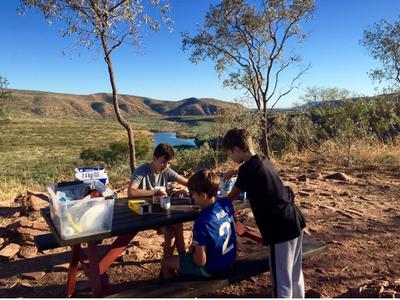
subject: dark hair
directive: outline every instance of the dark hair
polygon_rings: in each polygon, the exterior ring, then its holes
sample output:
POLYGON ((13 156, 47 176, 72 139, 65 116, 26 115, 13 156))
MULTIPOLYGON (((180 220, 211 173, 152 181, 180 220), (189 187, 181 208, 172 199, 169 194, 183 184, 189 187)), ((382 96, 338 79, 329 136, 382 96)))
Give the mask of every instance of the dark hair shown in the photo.
POLYGON ((190 177, 187 185, 189 190, 191 193, 195 192, 198 194, 202 193, 206 193, 209 198, 216 196, 219 188, 220 179, 216 173, 210 170, 200 170, 190 177))
POLYGON ((248 151, 250 147, 251 149, 252 144, 252 140, 250 134, 246 129, 241 129, 236 128, 229 130, 225 135, 223 139, 222 144, 223 149, 227 150, 231 150, 234 148, 232 147, 237 147, 243 151, 248 151))
POLYGON ((154 153, 153 154, 157 159, 161 157, 165 157, 165 159, 170 160, 172 160, 174 157, 174 151, 171 145, 166 143, 161 143, 154 149, 154 153))

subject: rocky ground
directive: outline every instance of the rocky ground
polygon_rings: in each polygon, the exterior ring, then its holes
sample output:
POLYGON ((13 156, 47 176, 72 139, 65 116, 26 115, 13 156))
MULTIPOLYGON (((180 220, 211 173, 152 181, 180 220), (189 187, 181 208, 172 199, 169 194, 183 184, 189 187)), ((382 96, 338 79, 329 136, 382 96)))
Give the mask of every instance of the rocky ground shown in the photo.
MULTIPOLYGON (((292 167, 280 169, 280 173, 284 182, 295 190, 297 203, 309 221, 305 234, 329 244, 329 250, 304 261, 303 268, 306 285, 306 296, 311 297, 400 297, 400 174, 377 172, 348 171, 330 176, 336 172, 292 167)), ((29 192, 13 200, 0 202, 0 297, 64 297, 69 257, 69 249, 65 247, 38 253, 33 243, 33 236, 47 232, 47 227, 37 210, 47 205, 45 194, 29 192)), ((130 281, 150 279, 158 276, 161 253, 162 237, 151 230, 139 234, 130 245, 125 252, 112 266, 107 273, 111 286, 118 286, 130 281)), ((210 297, 270 297, 270 283, 269 274, 265 273, 206 295, 210 297)), ((239 238, 239 255, 262 249, 260 245, 250 240, 239 238)), ((81 271, 78 276, 77 296, 89 296, 86 277, 81 271)), ((246 208, 240 212, 239 219, 246 225, 255 226, 251 210, 246 208)), ((186 223, 185 228, 185 237, 189 244, 191 237, 191 223, 186 223)), ((111 238, 103 243, 111 243, 111 238)))

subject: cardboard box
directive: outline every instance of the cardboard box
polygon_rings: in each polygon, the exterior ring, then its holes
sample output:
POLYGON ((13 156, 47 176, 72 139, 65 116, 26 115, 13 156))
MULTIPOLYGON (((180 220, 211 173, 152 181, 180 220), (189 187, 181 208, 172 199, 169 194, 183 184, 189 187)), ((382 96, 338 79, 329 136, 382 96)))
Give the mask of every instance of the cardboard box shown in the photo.
POLYGON ((75 168, 75 177, 77 180, 84 181, 98 180, 100 181, 105 185, 109 184, 108 183, 108 176, 104 167, 95 167, 91 168, 83 167, 78 167, 80 168, 75 168))
POLYGON ((152 206, 147 201, 143 200, 129 200, 128 202, 128 206, 131 210, 140 215, 152 214, 152 206))

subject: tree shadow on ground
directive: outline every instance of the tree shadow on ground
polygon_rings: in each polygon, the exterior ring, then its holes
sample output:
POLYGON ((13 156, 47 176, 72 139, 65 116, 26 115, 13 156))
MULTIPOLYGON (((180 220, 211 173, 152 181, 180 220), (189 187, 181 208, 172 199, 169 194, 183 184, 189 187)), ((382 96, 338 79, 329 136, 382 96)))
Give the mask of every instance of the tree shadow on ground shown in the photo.
MULTIPOLYGON (((51 272, 68 271, 63 267, 55 267, 55 266, 67 263, 69 263, 71 259, 71 251, 61 252, 63 253, 50 254, 28 259, 22 259, 14 261, 6 261, 0 262, 0 279, 5 279, 13 276, 17 276, 22 273, 37 272, 46 272, 51 270, 51 272)), ((142 262, 130 261, 125 263, 121 261, 114 262, 113 266, 117 266, 121 265, 128 266, 130 265, 135 266, 139 266, 143 264, 152 263, 158 263, 161 261, 158 259, 152 259, 154 260, 140 261, 142 262)), ((109 245, 100 245, 100 253, 103 254, 109 249, 109 245)))
POLYGON ((20 211, 20 207, 1 207, 0 212, 0 218, 12 218, 14 214, 20 211))

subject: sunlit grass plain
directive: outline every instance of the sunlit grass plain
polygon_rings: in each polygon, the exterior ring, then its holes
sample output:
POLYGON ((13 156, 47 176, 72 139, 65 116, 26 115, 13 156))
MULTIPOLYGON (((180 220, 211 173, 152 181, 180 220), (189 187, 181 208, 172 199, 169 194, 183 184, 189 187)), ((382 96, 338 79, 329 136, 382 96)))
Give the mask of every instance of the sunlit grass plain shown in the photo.
MULTIPOLYGON (((44 191, 47 184, 55 182, 73 180, 74 168, 81 166, 90 166, 80 159, 79 155, 82 150, 88 148, 95 148, 104 149, 114 142, 127 142, 125 129, 113 118, 102 118, 40 117, 28 116, 26 117, 15 117, 8 121, 0 121, 0 200, 11 200, 28 190, 33 191, 44 191)), ((350 156, 351 168, 366 170, 386 171, 397 173, 400 169, 400 140, 398 136, 393 142, 383 144, 377 140, 363 141, 357 141, 352 145, 350 156)), ((178 121, 145 116, 130 119, 136 137, 162 131, 171 131, 185 137, 197 137, 201 139, 207 138, 214 134, 212 120, 206 120, 201 117, 181 117, 178 121)), ((333 169, 342 169, 348 159, 347 153, 342 145, 332 142, 327 142, 321 146, 320 154, 308 151, 299 152, 292 149, 278 156, 274 154, 272 158, 275 164, 286 163, 293 166, 300 165, 315 164, 333 169)), ((119 188, 128 182, 130 175, 128 161, 117 166, 109 167, 107 170, 112 188, 119 188)), ((199 152, 194 152, 190 155, 198 156, 199 152)), ((137 161, 138 165, 144 161, 137 161)))
MULTIPOLYGON (((73 179, 73 172, 75 167, 84 166, 84 162, 79 157, 80 152, 85 148, 106 148, 111 142, 126 141, 126 131, 115 119, 58 117, 42 118, 29 116, 25 118, 14 118, 8 121, 0 121, 0 200, 6 200, 14 199, 16 195, 31 190, 39 191, 44 190, 46 185, 50 183, 73 179)), ((161 131, 174 131, 188 135, 196 136, 198 127, 149 117, 139 117, 130 120, 133 128, 139 134, 161 131)), ((130 175, 129 166, 125 165, 114 169, 108 169, 111 184, 128 179, 130 175)))

